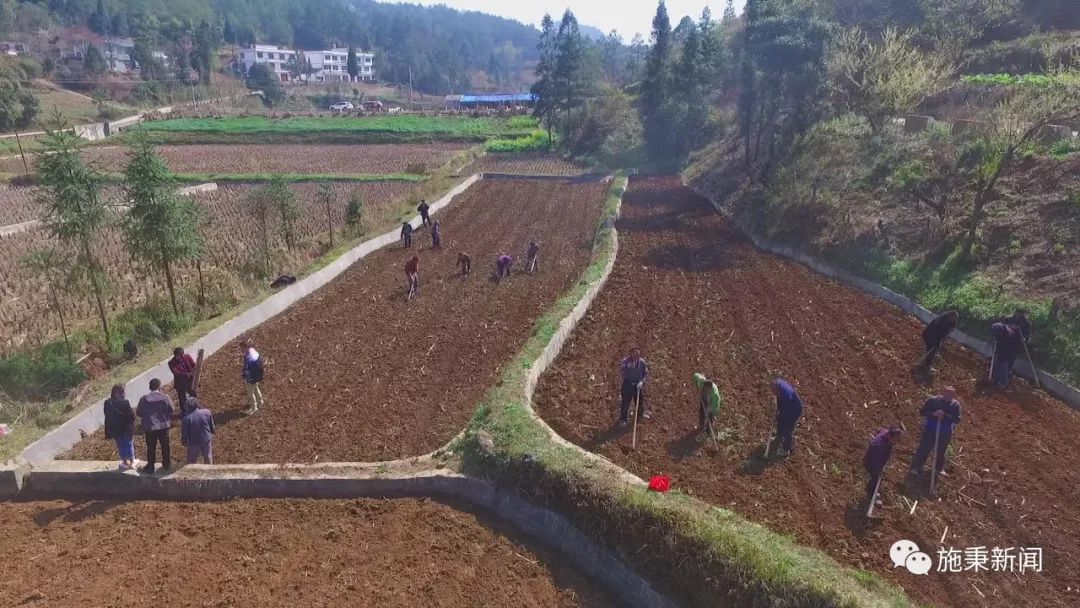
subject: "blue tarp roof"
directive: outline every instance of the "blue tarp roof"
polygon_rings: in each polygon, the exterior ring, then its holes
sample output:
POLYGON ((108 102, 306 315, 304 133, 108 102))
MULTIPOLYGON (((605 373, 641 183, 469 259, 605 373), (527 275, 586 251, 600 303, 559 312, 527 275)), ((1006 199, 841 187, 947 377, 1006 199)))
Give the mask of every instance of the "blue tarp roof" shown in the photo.
POLYGON ((460 95, 460 103, 498 103, 533 102, 536 98, 532 93, 517 93, 515 94, 497 94, 475 95, 460 95))

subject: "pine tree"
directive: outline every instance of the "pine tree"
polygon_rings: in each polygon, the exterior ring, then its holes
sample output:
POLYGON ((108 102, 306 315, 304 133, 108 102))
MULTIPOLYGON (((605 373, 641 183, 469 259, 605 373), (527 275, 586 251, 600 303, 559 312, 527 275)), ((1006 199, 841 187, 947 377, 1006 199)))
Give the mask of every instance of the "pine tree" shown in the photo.
POLYGON ((174 315, 180 314, 173 271, 175 263, 198 258, 203 251, 204 242, 199 230, 200 208, 193 198, 176 194, 176 183, 170 170, 145 135, 140 133, 130 140, 128 165, 125 171, 123 188, 130 206, 123 224, 126 246, 132 258, 143 261, 152 269, 164 274, 174 315))
POLYGON ((663 143, 667 138, 667 127, 661 113, 667 96, 671 90, 672 80, 670 66, 670 58, 672 50, 672 34, 670 21, 664 0, 660 0, 652 24, 652 46, 646 59, 645 75, 642 83, 641 102, 641 110, 645 131, 646 142, 654 152, 662 154, 663 143))
POLYGON ((57 110, 54 130, 47 131, 43 143, 46 152, 40 156, 38 163, 39 199, 46 211, 43 223, 50 233, 62 243, 77 251, 73 266, 73 278, 88 282, 92 291, 107 345, 112 340, 104 298, 107 285, 105 272, 94 251, 96 245, 109 223, 108 205, 101 195, 104 184, 104 176, 86 165, 81 155, 82 139, 70 132, 57 110))
POLYGON ((549 148, 552 144, 552 134, 554 114, 557 107, 555 98, 554 75, 557 57, 556 34, 554 23, 550 15, 546 13, 541 24, 541 32, 538 47, 540 57, 534 71, 535 81, 530 90, 533 95, 537 98, 534 107, 534 114, 546 123, 549 136, 549 148))

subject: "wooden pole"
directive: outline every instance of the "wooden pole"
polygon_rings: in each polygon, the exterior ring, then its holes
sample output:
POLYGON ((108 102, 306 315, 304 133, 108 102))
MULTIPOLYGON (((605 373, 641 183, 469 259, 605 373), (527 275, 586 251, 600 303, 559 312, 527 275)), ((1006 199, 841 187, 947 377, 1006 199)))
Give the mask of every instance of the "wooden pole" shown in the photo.
POLYGON ((204 349, 200 348, 198 351, 197 356, 195 371, 192 387, 197 393, 201 375, 201 370, 204 359, 204 349))
POLYGON ((938 458, 938 453, 940 449, 940 428, 944 418, 938 418, 935 434, 935 442, 933 454, 932 467, 930 486, 930 492, 932 496, 936 493, 937 462, 938 458))
POLYGON ((884 469, 882 469, 878 476, 877 482, 876 482, 873 494, 870 501, 866 514, 867 519, 872 518, 873 509, 878 496, 879 490, 884 473, 884 469))
POLYGON ((30 171, 28 167, 28 163, 22 146, 20 137, 18 131, 15 131, 15 136, 20 154, 24 167, 25 173, 30 175, 30 171))
POLYGON ((640 410, 641 388, 639 383, 637 390, 635 404, 633 413, 632 432, 632 449, 636 449, 636 442, 638 418, 640 414, 640 410))
POLYGON ((1039 378, 1038 371, 1034 364, 1029 351, 1027 343, 1027 340, 1022 338, 1022 342, 1024 347, 1025 354, 1027 358, 1029 364, 1032 370, 1034 380, 1037 388, 1041 390, 1041 383, 1039 378))

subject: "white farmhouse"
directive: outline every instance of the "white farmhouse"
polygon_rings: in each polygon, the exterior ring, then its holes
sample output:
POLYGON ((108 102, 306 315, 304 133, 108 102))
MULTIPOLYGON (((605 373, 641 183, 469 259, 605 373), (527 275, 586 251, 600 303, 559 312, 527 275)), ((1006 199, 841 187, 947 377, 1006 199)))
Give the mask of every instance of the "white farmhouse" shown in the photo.
POLYGON ((289 59, 296 58, 296 50, 282 48, 272 45, 260 45, 256 44, 240 50, 238 60, 243 66, 245 71, 249 70, 254 64, 267 64, 283 83, 292 80, 288 68, 289 59))
MULTIPOLYGON (((347 64, 348 48, 332 48, 324 50, 302 51, 301 63, 305 62, 311 65, 311 73, 301 78, 317 82, 345 82, 350 81, 347 64)), ((240 49, 238 61, 247 70, 256 63, 268 64, 283 83, 293 79, 288 70, 288 65, 298 52, 292 50, 270 45, 253 45, 249 48, 240 49)), ((359 73, 356 80, 368 81, 374 80, 373 63, 373 54, 357 51, 359 73)))
MULTIPOLYGON (((306 58, 313 68, 311 79, 317 82, 351 81, 347 66, 348 48, 332 48, 327 50, 311 51, 304 52, 306 58)), ((365 81, 374 79, 372 66, 373 62, 373 54, 357 51, 356 53, 359 70, 357 80, 365 81)))

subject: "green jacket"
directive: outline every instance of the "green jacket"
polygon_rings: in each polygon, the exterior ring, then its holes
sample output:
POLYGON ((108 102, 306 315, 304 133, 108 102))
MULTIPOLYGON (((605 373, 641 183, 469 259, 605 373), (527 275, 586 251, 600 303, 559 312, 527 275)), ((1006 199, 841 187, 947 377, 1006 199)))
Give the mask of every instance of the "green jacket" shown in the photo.
POLYGON ((701 401, 712 415, 717 415, 723 403, 723 397, 716 383, 709 381, 702 373, 695 373, 693 376, 693 382, 700 396, 701 401))

